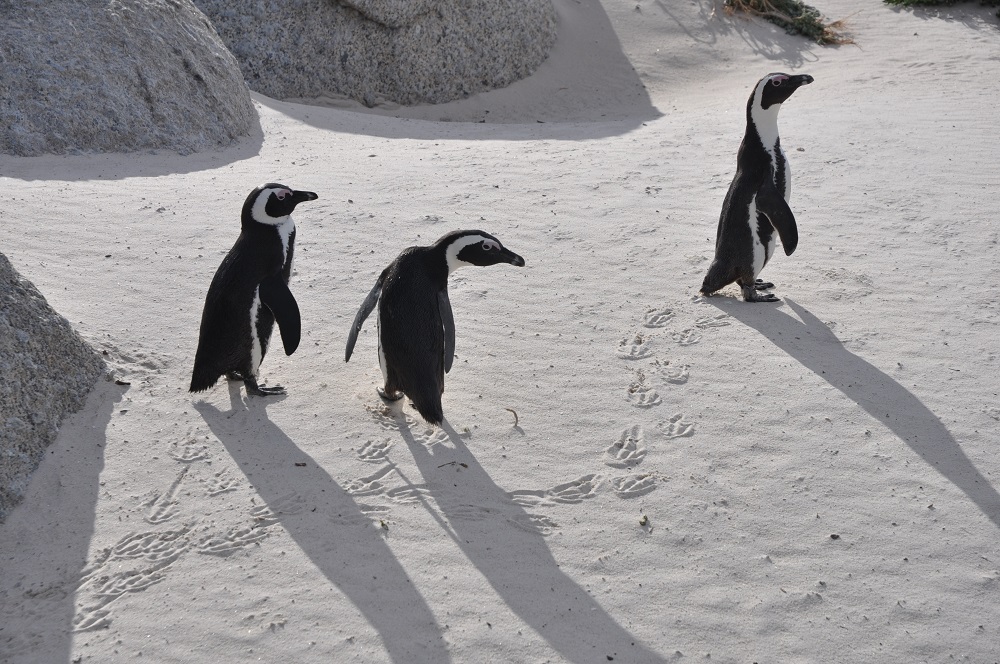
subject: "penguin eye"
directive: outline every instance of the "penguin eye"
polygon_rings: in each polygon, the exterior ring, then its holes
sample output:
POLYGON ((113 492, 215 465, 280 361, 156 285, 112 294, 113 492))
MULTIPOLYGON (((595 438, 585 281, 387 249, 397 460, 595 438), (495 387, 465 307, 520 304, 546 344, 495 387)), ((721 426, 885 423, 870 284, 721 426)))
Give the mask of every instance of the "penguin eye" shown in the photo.
POLYGON ((280 190, 274 194, 278 200, 284 200, 284 199, 289 192, 286 190, 280 190))
POLYGON ((490 240, 484 240, 482 243, 482 248, 484 251, 499 250, 499 246, 494 242, 490 240))
POLYGON ((777 76, 779 77, 774 77, 771 81, 772 85, 777 86, 781 86, 784 81, 788 80, 788 77, 782 76, 777 76))

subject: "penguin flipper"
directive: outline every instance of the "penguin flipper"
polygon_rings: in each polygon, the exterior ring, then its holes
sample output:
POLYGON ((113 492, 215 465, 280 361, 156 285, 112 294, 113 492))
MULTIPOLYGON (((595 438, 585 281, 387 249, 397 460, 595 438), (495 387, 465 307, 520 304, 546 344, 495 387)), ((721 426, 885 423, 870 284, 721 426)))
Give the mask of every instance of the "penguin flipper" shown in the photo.
POLYGON ((301 321, 299 309, 293 295, 284 281, 278 274, 267 278, 260 283, 258 292, 262 303, 269 308, 278 324, 286 356, 293 354, 300 342, 301 330, 301 321))
POLYGON ((352 325, 347 342, 345 353, 345 362, 349 361, 356 343, 358 335, 366 319, 370 314, 376 305, 380 296, 385 273, 383 272, 361 306, 357 313, 352 325))
POLYGON ((438 298, 440 315, 444 331, 444 369, 445 373, 449 373, 453 363, 455 348, 455 342, 456 334, 453 314, 448 295, 447 288, 439 292, 438 298))
POLYGON ((797 228, 794 216, 787 203, 769 179, 757 192, 756 197, 757 210, 766 216, 773 227, 777 232, 781 240, 782 246, 786 256, 793 253, 797 245, 798 239, 797 228))

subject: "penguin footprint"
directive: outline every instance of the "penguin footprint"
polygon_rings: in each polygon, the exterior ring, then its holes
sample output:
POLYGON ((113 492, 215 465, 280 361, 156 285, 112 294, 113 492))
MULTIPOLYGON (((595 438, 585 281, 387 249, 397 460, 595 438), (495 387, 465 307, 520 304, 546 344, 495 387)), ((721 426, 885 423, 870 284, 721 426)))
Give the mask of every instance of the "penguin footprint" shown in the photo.
POLYGON ((207 445, 197 445, 194 440, 188 440, 182 445, 174 443, 170 452, 170 456, 180 463, 192 463, 196 461, 209 459, 209 453, 207 445))
POLYGON ((623 359, 634 360, 644 359, 650 357, 653 353, 648 340, 640 334, 636 334, 634 339, 625 338, 620 342, 617 355, 623 359))
POLYGON ((260 527, 272 525, 280 521, 282 517, 299 513, 304 507, 304 499, 294 492, 278 498, 268 505, 259 506, 251 510, 251 516, 255 522, 257 527, 260 527))
POLYGON ((674 438, 691 436, 694 432, 695 424, 683 421, 683 414, 676 414, 664 422, 660 423, 658 426, 663 431, 667 438, 674 438))
POLYGON ((648 328, 660 328, 665 327, 674 316, 673 310, 668 309, 651 309, 646 312, 643 325, 648 328))
POLYGON ((430 492, 425 484, 419 485, 408 485, 391 489, 386 492, 386 495, 392 500, 398 503, 405 504, 417 503, 424 499, 430 492))
POLYGON ((516 527, 527 532, 539 534, 544 536, 550 534, 558 527, 557 523, 548 517, 543 515, 525 512, 514 517, 510 517, 506 520, 516 527))
POLYGON ((701 336, 697 331, 690 328, 687 328, 681 331, 673 333, 672 336, 673 340, 680 345, 684 346, 696 344, 701 341, 701 336))
POLYGON ((235 480, 229 475, 228 471, 223 470, 217 473, 207 480, 206 492, 210 496, 216 496, 236 490, 239 482, 235 480))
POLYGON ((370 462, 383 462, 388 456, 388 451, 392 446, 392 442, 383 440, 384 441, 368 441, 357 451, 357 455, 360 460, 370 462))
POLYGON ((634 474, 611 480, 611 487, 616 496, 623 499, 635 498, 652 492, 656 487, 656 480, 653 474, 634 474))
POLYGON ((111 616, 111 610, 102 608, 107 602, 94 606, 81 608, 79 613, 75 615, 72 621, 72 632, 85 632, 109 627, 112 621, 111 616))
POLYGON ((653 388, 637 383, 633 383, 628 390, 628 399, 634 406, 642 408, 648 408, 661 404, 662 400, 658 394, 653 388))
POLYGON ((222 535, 209 535, 201 539, 194 548, 198 554, 226 557, 239 550, 252 544, 258 543, 268 537, 269 533, 264 528, 248 527, 244 526, 239 528, 232 528, 222 535))
POLYGON ((686 384, 689 378, 689 365, 677 365, 679 366, 668 367, 662 372, 667 383, 678 385, 686 384))
POLYGON ((731 325, 730 317, 728 314, 722 313, 715 316, 705 316, 697 319, 695 323, 696 327, 703 329, 726 326, 731 325))
POLYGON ((609 466, 621 468, 631 467, 640 463, 646 457, 646 449, 643 445, 644 435, 641 426, 635 425, 624 430, 617 441, 605 450, 606 457, 605 462, 609 466))
POLYGON ((122 559, 141 558, 151 562, 158 563, 162 566, 178 558, 188 547, 188 528, 183 528, 179 530, 170 531, 135 533, 127 535, 114 545, 111 551, 112 556, 122 559))
POLYGON ((429 428, 422 432, 413 434, 414 440, 429 450, 433 449, 436 445, 449 443, 449 435, 444 430, 429 428))
POLYGON ((576 504, 594 496, 600 483, 600 478, 595 474, 589 474, 572 481, 562 484, 556 486, 546 492, 548 498, 557 503, 565 503, 576 504))

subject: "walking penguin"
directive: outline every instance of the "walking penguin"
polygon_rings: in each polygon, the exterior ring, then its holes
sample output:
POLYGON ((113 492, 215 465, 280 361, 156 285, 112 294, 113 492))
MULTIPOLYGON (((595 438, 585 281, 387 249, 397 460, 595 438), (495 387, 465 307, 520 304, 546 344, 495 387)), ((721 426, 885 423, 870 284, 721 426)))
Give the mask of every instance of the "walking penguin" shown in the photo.
POLYGON ((759 80, 747 102, 747 127, 737 158, 737 171, 725 198, 718 226, 714 259, 703 282, 701 293, 709 295, 735 281, 741 288, 746 302, 772 302, 778 300, 772 293, 757 293, 775 286, 756 278, 774 252, 776 230, 786 255, 791 255, 796 248, 798 237, 795 219, 787 203, 791 190, 791 179, 787 159, 781 147, 777 127, 777 115, 782 103, 799 87, 814 82, 812 76, 771 73, 759 80))
POLYGON ((248 394, 260 396, 285 394, 284 387, 260 387, 257 382, 259 367, 266 353, 275 321, 277 321, 286 355, 291 355, 299 344, 301 324, 298 306, 288 286, 294 250, 296 230, 290 215, 299 203, 317 199, 317 194, 306 191, 296 191, 282 184, 268 183, 254 189, 244 203, 241 216, 241 233, 215 274, 206 297, 190 390, 197 393, 212 387, 224 373, 230 380, 242 380, 248 394))
POLYGON ((449 275, 457 268, 470 265, 485 266, 506 263, 519 267, 526 265, 523 258, 505 248, 496 237, 479 230, 461 230, 446 234, 429 247, 408 247, 383 271, 355 317, 346 345, 345 362, 350 359, 360 330, 366 318, 378 303, 377 325, 379 362, 385 385, 376 389, 383 399, 393 401, 407 395, 423 418, 433 424, 441 424, 443 417, 441 398, 444 388, 444 374, 451 370, 455 348, 455 325, 447 289, 449 275))

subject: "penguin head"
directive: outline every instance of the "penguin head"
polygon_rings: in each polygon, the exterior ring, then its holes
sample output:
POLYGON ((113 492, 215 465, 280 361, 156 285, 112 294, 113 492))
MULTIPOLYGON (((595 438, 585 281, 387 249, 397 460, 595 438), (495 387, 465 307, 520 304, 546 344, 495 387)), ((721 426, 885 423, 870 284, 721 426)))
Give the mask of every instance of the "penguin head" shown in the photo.
POLYGON ((246 199, 242 213, 243 223, 252 222, 269 225, 278 225, 284 222, 300 202, 314 200, 319 197, 314 193, 306 191, 296 191, 282 184, 274 183, 267 183, 255 188, 246 199))
POLYGON ((790 97, 799 87, 813 82, 813 77, 809 75, 790 75, 782 73, 771 73, 761 79, 755 87, 754 93, 751 97, 751 102, 757 98, 760 108, 767 109, 774 105, 779 105, 790 97))
POLYGON ((436 242, 435 246, 444 249, 449 274, 459 267, 470 265, 479 266, 487 266, 503 263, 507 263, 521 268, 526 264, 522 257, 505 248, 497 238, 481 230, 463 230, 453 232, 445 235, 436 242))

